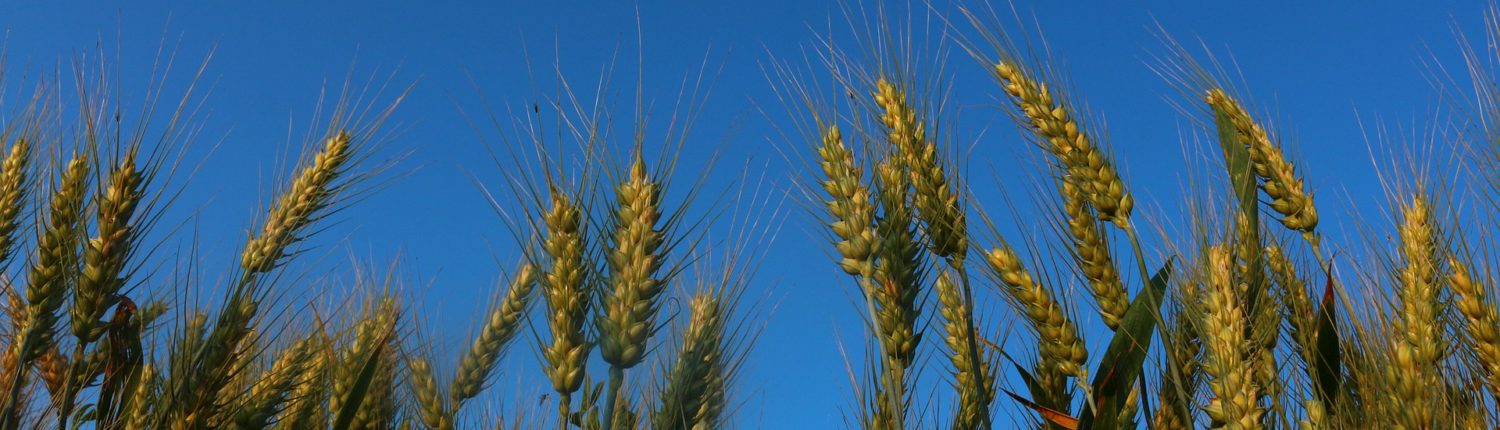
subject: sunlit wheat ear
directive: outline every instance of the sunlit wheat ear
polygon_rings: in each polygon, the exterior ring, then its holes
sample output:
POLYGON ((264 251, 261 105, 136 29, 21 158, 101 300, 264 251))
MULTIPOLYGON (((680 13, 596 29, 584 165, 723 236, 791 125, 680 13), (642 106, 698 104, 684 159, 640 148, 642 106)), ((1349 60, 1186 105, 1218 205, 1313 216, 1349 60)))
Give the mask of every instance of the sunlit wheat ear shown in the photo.
POLYGON ((1444 329, 1439 325, 1442 312, 1441 283, 1445 277, 1441 272, 1442 255, 1440 235, 1432 210, 1424 196, 1417 194, 1401 207, 1398 243, 1402 266, 1397 271, 1399 306, 1394 322, 1390 365, 1386 370, 1393 405, 1399 405, 1401 418, 1409 428, 1423 428, 1431 426, 1436 413, 1433 409, 1435 388, 1443 385, 1437 364, 1444 354, 1447 346, 1443 339, 1444 329))
POLYGON ((1489 390, 1493 396, 1500 397, 1500 312, 1488 294, 1492 284, 1480 282, 1488 277, 1476 278, 1467 264, 1454 257, 1450 261, 1451 272, 1448 279, 1455 295, 1454 305, 1464 318, 1464 323, 1471 341, 1468 346, 1478 361, 1489 390))
POLYGON ((314 155, 308 164, 300 170, 288 189, 275 201, 263 227, 246 245, 241 255, 241 265, 246 277, 268 272, 281 263, 291 245, 300 240, 307 227, 320 216, 319 212, 331 204, 337 193, 336 183, 347 170, 352 154, 353 135, 346 131, 340 131, 326 139, 321 151, 314 155))
POLYGON ((876 222, 876 231, 880 241, 877 258, 875 280, 864 284, 867 293, 875 305, 875 320, 884 352, 903 369, 910 365, 915 350, 921 339, 915 328, 920 311, 918 300, 923 289, 925 260, 907 196, 908 177, 894 160, 887 159, 876 166, 876 190, 883 214, 876 222))
POLYGON ((111 307, 125 281, 122 273, 135 242, 135 210, 143 195, 143 174, 136 164, 136 155, 133 150, 127 152, 109 173, 108 183, 96 201, 96 236, 86 244, 83 255, 83 267, 72 301, 70 326, 81 344, 88 344, 104 333, 100 323, 106 310, 111 307))
POLYGON ((546 363, 546 373, 556 391, 566 399, 582 385, 589 344, 585 333, 591 299, 587 282, 586 250, 581 211, 570 198, 554 187, 550 204, 543 217, 546 229, 543 248, 551 263, 541 281, 548 313, 547 320, 551 335, 551 344, 543 346, 543 357, 546 363))
POLYGON ((1213 395, 1202 409, 1212 420, 1214 428, 1249 429, 1261 429, 1261 416, 1265 413, 1258 401, 1259 394, 1254 382, 1255 370, 1249 366, 1248 358, 1257 354, 1245 338, 1248 321, 1232 275, 1234 261, 1230 251, 1221 245, 1209 249, 1207 281, 1201 306, 1204 355, 1203 370, 1209 377, 1208 385, 1213 395))
POLYGON ((463 357, 449 389, 453 409, 457 409, 466 401, 478 395, 484 388, 502 353, 518 331, 523 317, 530 304, 537 278, 537 270, 530 264, 523 264, 514 274, 506 294, 497 307, 491 312, 470 349, 463 357))
POLYGON ((1087 197, 1078 185, 1062 180, 1061 190, 1068 234, 1079 270, 1089 285, 1089 290, 1098 305, 1098 311, 1104 323, 1112 330, 1117 329, 1129 305, 1129 296, 1112 256, 1110 247, 1101 223, 1096 221, 1093 210, 1086 201, 1087 197))
MULTIPOLYGON (((14 343, 9 346, 16 350, 17 369, 26 369, 55 343, 59 309, 66 299, 69 273, 76 270, 78 247, 83 228, 81 220, 90 176, 91 163, 85 155, 77 155, 63 168, 50 201, 47 223, 39 233, 36 259, 30 269, 25 290, 25 325, 16 335, 14 343)), ((15 403, 25 385, 27 372, 21 371, 12 377, 12 384, 7 391, 8 400, 15 403)))
POLYGON ((425 358, 417 357, 409 361, 409 377, 418 411, 418 417, 423 425, 428 429, 437 430, 451 430, 453 426, 449 406, 445 404, 444 398, 439 389, 431 364, 425 358))
POLYGON ((1080 124, 1074 108, 1055 98, 1048 85, 1029 76, 1018 64, 1003 61, 995 65, 994 70, 1004 90, 1021 111, 1027 124, 1047 149, 1053 154, 1064 171, 1066 180, 1076 185, 1095 209, 1100 219, 1124 227, 1128 224, 1134 201, 1108 156, 1088 134, 1089 130, 1080 124))
POLYGON ((682 333, 682 344, 666 377, 666 383, 659 395, 660 404, 652 414, 652 429, 679 429, 718 428, 718 420, 725 406, 725 377, 728 370, 724 348, 726 331, 722 303, 713 294, 699 293, 692 298, 689 304, 689 321, 682 333))
POLYGON ((829 195, 825 205, 832 219, 829 227, 839 241, 834 245, 840 256, 839 265, 846 273, 868 279, 874 276, 876 254, 880 239, 874 227, 875 210, 870 189, 863 182, 863 170, 855 160, 853 151, 844 143, 842 134, 837 126, 829 126, 823 133, 822 144, 818 149, 820 167, 825 175, 820 185, 829 195))
POLYGON ((1063 374, 1087 380, 1086 367, 1088 353, 1084 342, 1079 336, 1078 329, 1068 317, 1065 310, 1048 289, 1036 282, 1024 266, 1016 253, 1008 247, 994 248, 986 254, 986 263, 1004 285, 1003 291, 1022 308, 1024 317, 1037 333, 1040 343, 1038 350, 1041 357, 1039 366, 1056 368, 1063 374))
POLYGON ((914 192, 913 199, 918 217, 926 227, 930 250, 936 256, 961 262, 965 257, 968 245, 966 214, 955 186, 950 180, 938 153, 936 144, 929 139, 926 122, 908 102, 906 91, 887 80, 877 80, 874 98, 881 111, 880 120, 888 133, 887 138, 896 151, 895 156, 910 177, 909 182, 914 192))
POLYGON ((601 356, 615 368, 627 369, 639 364, 648 348, 647 343, 654 330, 656 315, 660 306, 659 297, 665 286, 661 271, 666 258, 664 248, 666 231, 662 223, 661 181, 649 175, 643 157, 637 152, 628 175, 616 188, 616 204, 613 215, 613 234, 607 256, 609 293, 604 297, 602 313, 596 320, 599 330, 599 348, 601 356))
POLYGON ((994 381, 995 370, 989 361, 974 363, 971 357, 988 355, 979 353, 981 346, 970 342, 966 326, 974 318, 971 305, 965 302, 957 284, 953 281, 946 270, 938 273, 935 283, 940 311, 944 321, 943 326, 948 355, 954 369, 954 381, 959 395, 958 408, 954 415, 952 427, 958 429, 979 429, 996 395, 994 381))
POLYGON ((236 413, 232 422, 232 428, 245 430, 266 428, 273 418, 282 408, 295 392, 306 369, 314 360, 314 356, 318 353, 314 338, 309 337, 300 340, 280 353, 269 369, 262 373, 249 389, 247 400, 236 413))
POLYGON ((1242 142, 1247 145, 1253 170, 1260 179, 1260 187, 1271 200, 1269 204, 1271 209, 1281 215, 1280 222, 1288 229, 1302 232, 1310 239, 1318 223, 1318 216, 1311 195, 1305 192, 1301 179, 1297 174, 1294 167, 1285 157, 1280 147, 1273 143, 1268 133, 1240 103, 1221 89, 1215 88, 1205 94, 1204 99, 1217 115, 1228 120, 1235 128, 1242 142))
MULTIPOLYGON (((1277 307, 1274 292, 1267 284, 1266 265, 1262 255, 1263 244, 1258 233, 1260 229, 1244 211, 1236 211, 1234 226, 1235 239, 1232 243, 1234 266, 1233 278, 1237 289, 1237 294, 1246 312, 1247 330, 1244 336, 1253 355, 1247 358, 1254 371, 1254 383, 1258 389, 1262 405, 1277 406, 1281 396, 1282 384, 1276 362, 1275 352, 1281 331, 1282 311, 1277 307)), ((1273 411, 1261 417, 1269 421, 1278 411, 1273 411)), ((1264 422, 1268 427, 1272 423, 1264 422)))
POLYGON ((29 139, 21 138, 13 142, 4 160, 0 162, 0 262, 8 262, 15 250, 20 219, 25 207, 32 150, 32 143, 29 139))

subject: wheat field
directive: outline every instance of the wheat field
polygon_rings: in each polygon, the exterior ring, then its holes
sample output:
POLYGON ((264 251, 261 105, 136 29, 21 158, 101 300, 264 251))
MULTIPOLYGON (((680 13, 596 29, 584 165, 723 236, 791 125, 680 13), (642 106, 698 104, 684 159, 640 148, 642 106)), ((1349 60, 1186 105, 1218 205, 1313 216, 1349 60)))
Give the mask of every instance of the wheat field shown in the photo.
POLYGON ((498 236, 492 261, 498 280, 481 295, 435 295, 413 257, 341 262, 327 237, 368 214, 362 205, 404 180, 412 156, 391 147, 424 139, 421 125, 400 120, 425 87, 392 75, 346 75, 292 115, 287 151, 264 181, 262 195, 219 194, 254 206, 234 243, 204 238, 187 186, 219 174, 197 160, 214 140, 202 131, 215 100, 209 60, 185 69, 164 41, 139 102, 117 89, 133 84, 108 55, 76 56, 70 73, 41 74, 0 59, 0 285, 0 429, 672 429, 769 428, 768 377, 816 387, 766 358, 839 352, 838 397, 815 402, 842 427, 867 429, 980 428, 1087 429, 1431 429, 1500 427, 1500 241, 1500 8, 1469 12, 1484 35, 1457 38, 1458 59, 1426 64, 1440 116, 1412 132, 1373 124, 1361 131, 1378 171, 1373 179, 1345 176, 1299 158, 1298 122, 1274 110, 1298 96, 1284 92, 1265 104, 1255 76, 1215 44, 1158 27, 1143 66, 1166 88, 1180 143, 1191 165, 1162 168, 1163 160, 1132 156, 1146 147, 1108 122, 1077 81, 1040 20, 1010 7, 968 1, 954 8, 839 3, 822 30, 807 31, 803 51, 760 53, 757 151, 786 168, 738 162, 694 131, 713 104, 714 67, 706 59, 668 94, 649 95, 645 77, 620 85, 613 63, 596 79, 581 79, 558 58, 527 96, 463 114, 479 135, 470 143, 490 157, 465 190, 429 190, 413 201, 427 222, 455 223, 464 216, 431 204, 436 194, 481 202, 498 236), (789 318, 772 289, 778 283, 849 298, 822 310, 854 321, 831 347, 808 346, 822 327, 800 324, 793 342, 765 340, 768 329, 789 318), (774 263, 783 243, 820 251, 816 278, 774 263), (1175 189, 1149 189, 1138 171, 1180 171, 1175 189), (976 121, 960 95, 988 96, 995 124, 976 121), (452 330, 436 310, 468 312, 467 332, 452 330), (1021 156, 989 158, 975 148, 998 142, 1021 156), (1345 197, 1338 190, 1374 190, 1378 195, 1345 197), (982 74, 987 80, 956 80, 954 73, 982 74), (209 248, 232 246, 228 260, 209 248))

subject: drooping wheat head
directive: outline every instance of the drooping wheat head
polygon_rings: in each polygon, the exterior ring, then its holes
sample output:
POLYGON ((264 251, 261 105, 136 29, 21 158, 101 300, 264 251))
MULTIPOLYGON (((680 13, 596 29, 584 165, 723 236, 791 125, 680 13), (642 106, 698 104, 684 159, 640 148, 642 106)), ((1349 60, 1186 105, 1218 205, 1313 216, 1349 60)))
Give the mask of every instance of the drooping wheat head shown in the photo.
POLYGON ((1318 222, 1318 216, 1311 195, 1304 190, 1302 180, 1297 174, 1293 165, 1287 160, 1280 147, 1274 143, 1265 128, 1253 118, 1243 105, 1220 88, 1213 88, 1206 92, 1204 99, 1217 115, 1221 115, 1232 123, 1239 135, 1240 141, 1248 147, 1253 170, 1260 179, 1260 187, 1271 200, 1269 207, 1282 216, 1280 221, 1286 228, 1304 233, 1305 237, 1312 238, 1318 222))
POLYGON ((1095 209, 1100 220, 1113 223, 1123 228, 1128 225, 1134 200, 1108 157, 1089 134, 1090 130, 1081 124, 1075 115, 1076 111, 1064 101, 1056 98, 1046 83, 1031 77, 1018 63, 1001 60, 993 69, 1004 90, 1023 113, 1025 122, 1043 144, 1056 158, 1066 175, 1066 180, 1075 184, 1095 209))
POLYGON ((1070 386, 1065 378, 1072 377, 1086 381, 1088 352, 1075 324, 1070 320, 1064 308, 1056 299, 1051 291, 1036 281, 1025 267, 1020 258, 1008 245, 990 250, 985 256, 989 268, 1004 285, 1003 290, 1011 301, 1019 306, 1023 317, 1036 333, 1039 341, 1038 382, 1052 392, 1052 397, 1048 399, 1036 399, 1039 404, 1056 409, 1066 408, 1071 396, 1066 390, 1070 386))
POLYGON ((1068 181, 1062 181, 1061 188, 1067 231, 1072 247, 1072 252, 1079 270, 1089 285, 1089 290, 1098 306, 1098 311, 1104 323, 1112 330, 1117 329, 1129 305, 1129 295, 1111 255, 1111 249, 1104 230, 1094 215, 1094 211, 1086 201, 1087 197, 1077 185, 1068 181))

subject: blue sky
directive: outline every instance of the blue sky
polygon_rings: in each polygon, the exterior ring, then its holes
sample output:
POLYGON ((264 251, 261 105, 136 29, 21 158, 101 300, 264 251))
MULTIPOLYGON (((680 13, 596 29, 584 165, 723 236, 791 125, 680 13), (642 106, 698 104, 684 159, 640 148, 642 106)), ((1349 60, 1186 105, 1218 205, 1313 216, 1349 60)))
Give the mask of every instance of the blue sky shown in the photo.
MULTIPOLYGON (((297 2, 5 2, 0 9, 8 49, 7 102, 14 103, 17 86, 42 73, 66 70, 79 53, 118 50, 122 86, 144 83, 163 36, 177 49, 181 78, 211 51, 205 82, 213 84, 196 149, 188 157, 204 163, 168 220, 196 228, 209 278, 230 266, 244 232, 278 173, 276 160, 295 148, 322 87, 339 84, 352 67, 356 76, 392 76, 399 86, 417 83, 391 122, 399 130, 380 156, 410 153, 393 172, 403 174, 337 216, 338 224, 318 239, 308 267, 336 270, 350 260, 387 262, 399 255, 415 289, 422 325, 444 349, 456 352, 515 252, 513 242, 473 181, 496 185, 501 178, 483 143, 511 130, 471 126, 464 115, 483 114, 486 103, 505 109, 525 105, 549 88, 552 63, 576 83, 592 84, 619 53, 614 99, 628 103, 639 49, 644 60, 642 85, 664 118, 682 80, 707 64, 714 81, 683 164, 699 169, 714 148, 726 154, 713 176, 733 180, 747 165, 776 183, 770 191, 785 192, 799 167, 789 165, 776 149, 809 149, 776 131, 785 114, 763 69, 773 60, 799 61, 820 33, 847 31, 835 2, 797 0, 596 2, 562 0, 543 2, 297 2)), ((1373 124, 1404 130, 1420 129, 1442 105, 1431 85, 1429 65, 1460 66, 1455 30, 1479 39, 1484 1, 1447 2, 1440 6, 1411 2, 1016 2, 1016 11, 1039 24, 1052 51, 1073 79, 1074 89, 1107 124, 1113 152, 1148 215, 1167 225, 1181 220, 1181 182, 1188 174, 1191 126, 1171 106, 1181 98, 1149 67, 1160 48, 1155 22, 1183 42, 1205 44, 1222 58, 1232 58, 1254 98, 1292 141, 1334 237, 1358 203, 1381 202, 1372 174, 1373 124)), ((739 384, 737 422, 748 428, 823 428, 838 425, 852 398, 840 344, 857 360, 861 334, 849 280, 833 266, 826 243, 799 201, 786 202, 786 217, 750 294, 768 318, 739 384)), ((965 164, 977 187, 1001 187, 1018 196, 1028 192, 1017 160, 1037 155, 1019 137, 998 105, 999 90, 976 63, 956 56, 948 67, 957 113, 956 134, 975 148, 965 164)), ((513 349, 496 390, 500 397, 536 396, 544 387, 536 379, 530 341, 513 349)), ((1021 219, 1000 218, 1006 229, 1029 229, 1028 202, 1020 201, 1021 219)), ((1008 324, 1000 307, 991 303, 989 323, 1008 324)), ((1096 331, 1088 339, 1098 350, 1106 340, 1096 331)), ((930 371, 925 380, 940 387, 942 374, 930 371)), ((940 12, 952 13, 949 2, 935 1, 940 12)))

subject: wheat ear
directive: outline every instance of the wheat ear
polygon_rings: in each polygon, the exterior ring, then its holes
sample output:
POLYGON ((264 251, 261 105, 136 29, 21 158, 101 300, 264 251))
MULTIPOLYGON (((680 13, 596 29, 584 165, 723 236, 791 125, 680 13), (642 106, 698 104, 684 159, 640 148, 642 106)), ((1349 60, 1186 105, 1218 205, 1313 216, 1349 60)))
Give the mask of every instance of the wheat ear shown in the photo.
POLYGON ((522 319, 526 310, 529 306, 536 281, 536 269, 531 264, 523 264, 513 276, 506 294, 497 307, 492 311, 467 354, 462 358, 458 369, 449 387, 451 399, 455 411, 463 402, 476 396, 482 390, 502 353, 518 331, 522 319))
POLYGON ((561 190, 554 187, 551 191, 551 203, 543 217, 546 229, 543 247, 552 264, 542 278, 543 293, 548 313, 548 324, 551 334, 551 343, 543 346, 542 354, 546 365, 545 373, 560 396, 559 417, 564 423, 568 419, 571 396, 582 384, 589 347, 585 331, 591 300, 587 283, 586 250, 581 211, 561 190))
POLYGON ((453 430, 453 417, 440 392, 431 364, 427 359, 420 357, 411 359, 408 365, 410 372, 409 376, 419 413, 418 417, 425 427, 432 430, 453 430))
POLYGON ((21 215, 25 207, 25 200, 27 192, 29 166, 31 161, 32 143, 27 139, 18 139, 11 145, 7 155, 0 163, 0 262, 7 262, 12 255, 17 241, 17 232, 21 215))
POLYGON ((1488 293, 1489 286, 1476 280, 1468 265, 1455 258, 1450 258, 1451 272, 1448 279, 1455 295, 1455 306, 1464 317, 1468 334, 1472 341, 1469 346, 1479 363, 1492 396, 1500 399, 1500 313, 1488 293))
POLYGON ((958 286, 946 270, 938 274, 935 284, 942 317, 945 339, 949 348, 948 355, 954 369, 954 380, 959 396, 959 406, 954 415, 952 429, 981 429, 996 394, 993 365, 990 361, 973 362, 973 356, 980 356, 980 346, 971 342, 968 330, 973 321, 972 306, 964 300, 958 286))
POLYGON ((1023 113, 1026 122, 1063 168, 1067 179, 1075 184, 1085 193, 1100 219, 1125 228, 1128 224, 1134 201, 1111 161, 1075 116, 1076 111, 1054 95, 1046 84, 1031 77, 1017 64, 1003 60, 994 66, 994 70, 1004 90, 1023 113))
POLYGON ((67 295, 68 274, 76 270, 79 239, 83 228, 81 220, 91 167, 88 156, 78 155, 68 162, 61 174, 58 185, 51 198, 48 222, 38 237, 36 262, 31 266, 25 293, 25 326, 17 333, 11 348, 15 349, 17 371, 11 377, 11 383, 6 396, 9 403, 3 413, 7 415, 0 423, 17 417, 8 416, 14 412, 12 406, 18 401, 28 372, 24 371, 54 344, 59 310, 67 295))
POLYGON ((1399 406, 1400 414, 1408 428, 1427 428, 1434 422, 1435 412, 1432 408, 1432 389, 1441 385, 1441 380, 1434 372, 1446 346, 1441 340, 1443 329, 1439 326, 1441 310, 1440 293, 1441 287, 1439 233, 1429 205, 1424 197, 1416 194, 1409 203, 1402 208, 1399 230, 1399 246, 1404 266, 1398 270, 1400 303, 1395 325, 1391 364, 1386 370, 1393 393, 1392 403, 1399 406))
POLYGON ((719 299, 709 293, 699 293, 692 298, 689 305, 689 321, 682 334, 682 344, 672 366, 666 375, 666 384, 659 395, 660 404, 652 415, 652 427, 658 429, 680 429, 719 428, 719 418, 725 406, 725 385, 728 368, 724 348, 726 329, 722 305, 719 299))
POLYGON ((988 267, 1004 286, 1002 290, 1011 301, 1020 307, 1023 316, 1038 336, 1038 381, 1049 393, 1048 398, 1035 399, 1042 405, 1054 408, 1065 408, 1069 400, 1066 390, 1069 385, 1065 378, 1070 375, 1080 381, 1087 381, 1087 349, 1077 329, 1051 291, 1035 281, 1016 253, 1008 245, 989 250, 984 257, 988 267))
POLYGON ((106 309, 111 305, 125 281, 121 276, 134 241, 135 229, 132 224, 136 207, 142 198, 143 175, 136 165, 135 151, 128 151, 109 174, 109 183, 97 200, 97 235, 87 243, 84 252, 83 271, 74 292, 70 323, 74 333, 79 339, 80 344, 90 343, 104 332, 99 323, 106 309))
POLYGON ((1221 89, 1215 87, 1205 94, 1204 99, 1216 113, 1228 119, 1240 136, 1240 140, 1248 146, 1252 167, 1260 181, 1261 188, 1271 200, 1268 206, 1283 217, 1279 220, 1286 228, 1304 233, 1305 237, 1311 238, 1318 222, 1318 217, 1311 195, 1304 191, 1302 180, 1297 174, 1293 165, 1286 160, 1281 148, 1274 144, 1266 131, 1240 103, 1221 89))
POLYGON ((1129 305, 1129 295, 1111 255, 1111 250, 1104 231, 1087 202, 1087 197, 1077 185, 1064 180, 1061 185, 1061 191, 1068 235, 1071 243, 1075 261, 1089 286, 1089 291, 1098 305, 1098 311, 1104 323, 1112 330, 1117 329, 1129 305))
POLYGON ((1239 288, 1233 278, 1233 258, 1230 251, 1221 246, 1214 246, 1208 252, 1208 283, 1203 295, 1202 320, 1204 347, 1203 371, 1211 377, 1208 383, 1213 395, 1203 410, 1211 418, 1214 428, 1239 429, 1261 429, 1261 416, 1265 413, 1258 401, 1259 394, 1255 385, 1255 369, 1249 367, 1248 359, 1255 356, 1252 345, 1245 341, 1248 319, 1238 293, 1239 288))

